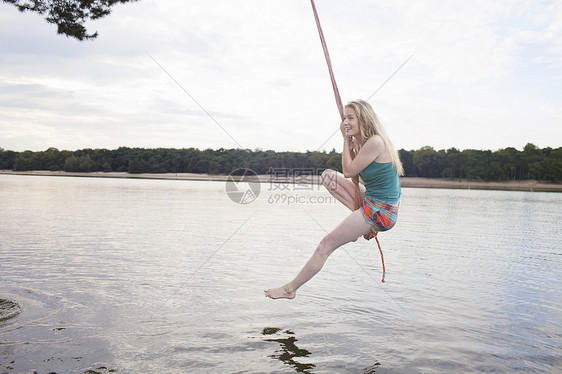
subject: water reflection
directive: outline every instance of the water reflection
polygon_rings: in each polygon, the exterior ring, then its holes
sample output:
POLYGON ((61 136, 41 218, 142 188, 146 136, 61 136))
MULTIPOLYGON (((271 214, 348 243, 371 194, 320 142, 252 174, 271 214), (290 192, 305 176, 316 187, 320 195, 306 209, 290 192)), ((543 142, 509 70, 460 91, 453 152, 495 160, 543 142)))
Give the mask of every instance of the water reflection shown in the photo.
POLYGON ((306 357, 311 356, 311 352, 305 349, 299 348, 295 343, 299 340, 294 336, 294 332, 287 330, 281 332, 281 328, 267 327, 262 330, 262 335, 273 335, 277 338, 272 338, 264 339, 264 341, 271 342, 276 342, 280 344, 281 348, 275 354, 267 356, 269 357, 277 359, 290 366, 294 367, 296 372, 301 373, 306 373, 311 374, 310 369, 314 368, 316 365, 309 363, 300 363, 293 358, 306 357))
POLYGON ((376 363, 367 368, 365 368, 363 374, 371 374, 375 373, 376 369, 381 365, 379 364, 381 363, 377 362, 376 363))
MULTIPOLYGON (((294 332, 288 329, 283 331, 279 328, 273 327, 267 327, 262 330, 262 335, 271 336, 275 336, 270 338, 264 338, 264 341, 269 342, 276 342, 280 344, 281 349, 276 351, 274 354, 267 356, 281 361, 281 362, 294 368, 297 373, 313 374, 313 370, 317 365, 310 363, 302 363, 295 360, 295 358, 304 357, 309 357, 312 353, 306 349, 300 348, 296 345, 297 339, 294 332)), ((378 362, 373 363, 375 364, 361 370, 361 374, 372 374, 382 365, 378 362)))
MULTIPOLYGON (((345 252, 335 252, 322 276, 307 286, 307 298, 282 308, 259 295, 261 287, 270 283, 273 274, 281 276, 323 232, 310 214, 325 227, 336 226, 343 213, 342 207, 331 204, 280 206, 260 197, 249 206, 229 202, 223 183, 0 176, 0 258, 0 299, 7 300, 0 309, 0 373, 78 373, 116 369, 123 373, 158 372, 176 373, 195 372, 229 373, 241 366, 248 373, 278 372, 307 373, 439 372, 456 373, 487 371, 551 372, 562 365, 560 350, 562 297, 560 231, 562 216, 562 194, 540 194, 481 191, 405 189, 399 226, 385 235, 383 244, 393 280, 382 289, 367 287, 372 281, 345 252), (148 307, 162 303, 171 295, 165 309, 176 313, 146 318, 148 307), (216 248, 223 249, 204 265, 187 288, 180 285, 216 248), (240 231, 239 224, 255 210, 255 214, 240 231), (232 217, 222 222, 217 231, 216 217, 232 217), (293 235, 299 228, 305 235, 293 235)), ((378 274, 380 256, 373 252, 373 243, 358 241, 348 249, 369 273, 378 274)), ((298 191, 299 196, 316 197, 320 191, 298 191)))

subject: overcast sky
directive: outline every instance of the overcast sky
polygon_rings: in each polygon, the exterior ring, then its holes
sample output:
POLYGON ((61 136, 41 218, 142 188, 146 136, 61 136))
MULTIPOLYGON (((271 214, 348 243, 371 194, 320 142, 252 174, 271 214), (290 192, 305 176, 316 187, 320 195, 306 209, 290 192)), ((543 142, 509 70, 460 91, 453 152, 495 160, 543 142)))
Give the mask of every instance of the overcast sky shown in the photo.
MULTIPOLYGON (((12 6, 0 2, 0 147, 17 151, 29 150, 133 147, 171 147, 272 149, 278 151, 341 150, 341 135, 330 136, 338 129, 339 118, 309 0, 219 0, 209 1, 173 0, 143 0, 117 6, 108 18, 88 24, 89 30, 100 32, 97 40, 81 42, 56 34, 56 27, 34 13, 20 13, 12 6)), ((315 0, 325 34, 343 101, 369 97, 413 53, 413 57, 370 100, 397 148, 416 149, 426 145, 439 149, 498 149, 512 146, 521 149, 529 141, 540 147, 562 147, 562 1, 440 1, 315 0)))

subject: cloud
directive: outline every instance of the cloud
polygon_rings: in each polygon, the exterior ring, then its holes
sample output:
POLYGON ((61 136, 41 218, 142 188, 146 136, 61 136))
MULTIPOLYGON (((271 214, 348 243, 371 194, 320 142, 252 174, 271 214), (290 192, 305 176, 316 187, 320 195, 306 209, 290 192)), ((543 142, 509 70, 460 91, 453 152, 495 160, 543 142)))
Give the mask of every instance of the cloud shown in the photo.
MULTIPOLYGON (((120 146, 225 148, 242 147, 300 151, 317 149, 338 128, 339 118, 310 5, 301 1, 218 0, 213 2, 145 0, 115 7, 111 15, 88 26, 100 32, 97 41, 81 43, 55 34, 57 29, 35 14, 20 14, 11 6, 0 7, 0 36, 4 42, 0 47, 0 144, 4 149, 106 147, 120 146), (224 131, 151 59, 150 55, 222 125, 224 131)), ((497 1, 456 2, 355 0, 346 2, 330 1, 316 2, 343 100, 368 97, 415 51, 415 55, 371 100, 399 149, 423 146, 469 148, 522 146, 529 140, 540 146, 555 145, 562 135, 554 125, 561 118, 553 103, 560 102, 562 77, 562 7, 559 2, 497 1), (529 121, 537 124, 535 132, 526 131, 529 121)), ((339 134, 328 141, 323 149, 341 148, 339 134)))

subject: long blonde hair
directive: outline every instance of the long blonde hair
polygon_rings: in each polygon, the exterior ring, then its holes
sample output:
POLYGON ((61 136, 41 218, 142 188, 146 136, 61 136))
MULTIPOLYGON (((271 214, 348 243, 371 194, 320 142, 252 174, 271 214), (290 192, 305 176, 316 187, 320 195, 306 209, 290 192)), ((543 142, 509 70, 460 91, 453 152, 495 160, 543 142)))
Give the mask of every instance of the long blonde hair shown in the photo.
POLYGON ((345 108, 352 108, 355 112, 357 116, 361 135, 364 141, 366 141, 374 135, 378 135, 382 138, 391 158, 392 164, 400 176, 404 175, 404 171, 403 166, 400 160, 399 154, 395 149, 391 141, 390 141, 382 124, 379 120, 371 105, 366 101, 358 99, 348 102, 345 106, 345 108))

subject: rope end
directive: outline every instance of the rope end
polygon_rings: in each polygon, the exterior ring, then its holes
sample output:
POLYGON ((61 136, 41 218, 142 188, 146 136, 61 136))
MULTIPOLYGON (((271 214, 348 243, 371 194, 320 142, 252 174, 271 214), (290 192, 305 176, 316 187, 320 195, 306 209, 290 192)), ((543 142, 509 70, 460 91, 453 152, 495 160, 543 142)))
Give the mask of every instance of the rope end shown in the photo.
POLYGON ((385 272, 383 272, 382 281, 381 279, 382 283, 385 283, 385 272))

